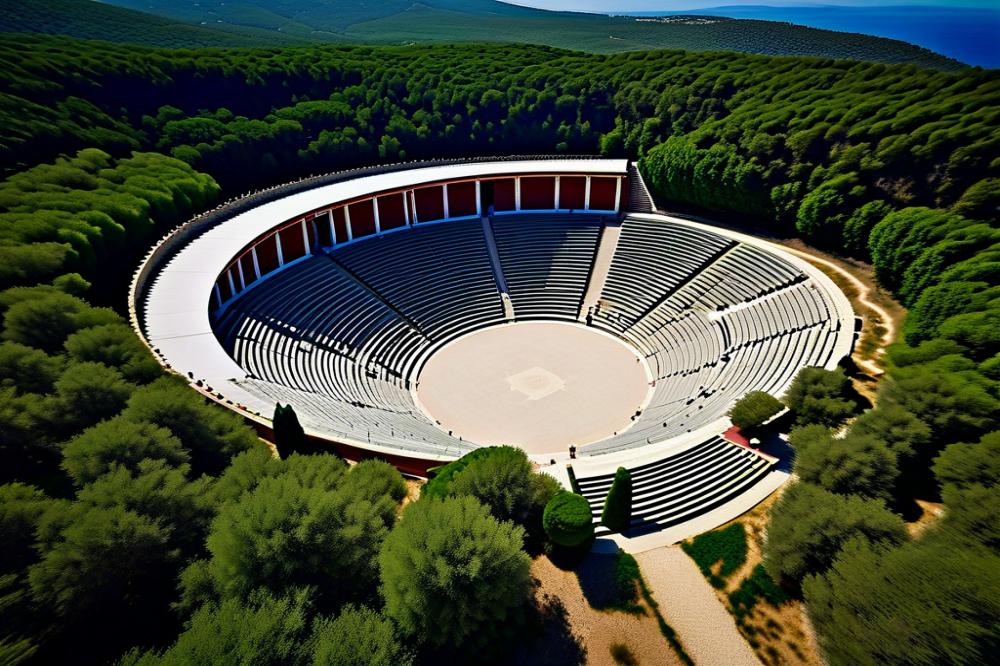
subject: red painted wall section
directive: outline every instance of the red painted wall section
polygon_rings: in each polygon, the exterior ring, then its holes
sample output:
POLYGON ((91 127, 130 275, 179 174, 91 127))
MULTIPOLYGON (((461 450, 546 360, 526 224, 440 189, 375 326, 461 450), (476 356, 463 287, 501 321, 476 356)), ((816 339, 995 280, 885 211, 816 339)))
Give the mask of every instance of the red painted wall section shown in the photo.
MULTIPOLYGON (((242 267, 243 275, 247 287, 257 280, 254 269, 252 256, 249 251, 240 258, 239 263, 242 267)), ((234 279, 238 278, 238 275, 234 275, 234 279)))
POLYGON ((494 208, 495 212, 513 211, 516 209, 515 202, 515 182, 513 178, 508 178, 504 179, 495 179, 488 182, 492 183, 494 191, 494 208))
POLYGON ((616 183, 617 179, 613 177, 591 177, 590 209, 595 210, 613 210, 615 206, 616 183))
POLYGON ((444 215, 442 186, 431 186, 415 189, 414 192, 416 201, 417 215, 418 222, 428 222, 443 219, 444 215))
POLYGON ((343 207, 340 207, 333 210, 334 220, 334 228, 336 235, 336 244, 347 242, 348 238, 347 225, 346 226, 345 212, 343 207))
POLYGON ((218 285, 223 303, 234 295, 230 289, 228 280, 227 273, 223 272, 218 279, 216 284, 218 285))
POLYGON ((476 197, 476 189, 474 181, 449 184, 448 189, 449 213, 450 217, 458 217, 475 215, 477 206, 476 197))
POLYGON ((285 228, 280 231, 280 238, 282 246, 282 254, 284 262, 288 263, 302 257, 306 254, 306 250, 302 230, 301 222, 298 221, 293 224, 285 228))
POLYGON ((554 208, 554 177, 521 177, 521 210, 542 210, 554 208))
POLYGON ((564 176, 560 178, 560 196, 559 207, 562 209, 572 209, 583 210, 585 206, 586 178, 583 176, 564 176))
POLYGON ((403 227, 406 223, 403 206, 404 202, 402 192, 397 194, 378 196, 380 227, 382 231, 403 227))
POLYGON ((256 249, 261 276, 263 276, 278 268, 278 261, 274 235, 266 238, 256 245, 256 249))
POLYGON ((371 198, 348 205, 349 211, 353 238, 356 239, 374 234, 375 230, 373 204, 371 198))
POLYGON ((329 222, 328 214, 324 213, 314 219, 319 245, 325 247, 333 244, 332 237, 332 233, 329 222))

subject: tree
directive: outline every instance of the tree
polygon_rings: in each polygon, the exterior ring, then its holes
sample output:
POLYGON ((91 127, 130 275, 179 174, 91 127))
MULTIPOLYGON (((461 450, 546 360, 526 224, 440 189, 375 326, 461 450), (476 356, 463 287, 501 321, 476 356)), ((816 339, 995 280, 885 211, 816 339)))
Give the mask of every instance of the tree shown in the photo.
POLYGON ((778 400, 766 392, 760 391, 752 391, 741 398, 733 405, 728 414, 734 425, 742 429, 748 429, 758 427, 784 409, 784 405, 778 400))
POLYGON ((162 372, 158 364, 129 326, 123 323, 113 323, 83 329, 75 332, 67 338, 64 346, 70 357, 78 361, 98 362, 110 367, 117 368, 124 378, 135 383, 147 383, 159 376, 162 372))
POLYGON ((829 371, 818 367, 806 367, 801 370, 795 378, 784 397, 784 402, 795 414, 797 425, 818 424, 830 427, 838 427, 857 410, 857 405, 849 379, 845 376, 842 370, 829 371))
POLYGON ((794 470, 802 481, 813 483, 831 492, 846 495, 854 495, 887 501, 892 499, 898 474, 895 454, 881 441, 869 435, 856 435, 852 432, 842 439, 831 438, 826 445, 811 446, 796 454, 794 470))
POLYGON ((392 622, 377 612, 365 607, 348 606, 334 619, 322 619, 316 622, 306 649, 312 656, 312 665, 317 666, 332 664, 355 664, 359 666, 411 666, 414 657, 397 637, 392 622))
POLYGON ((129 645, 155 639, 171 622, 169 603, 174 594, 174 581, 177 571, 177 552, 170 547, 170 530, 156 521, 119 507, 101 508, 74 503, 59 511, 47 511, 38 528, 39 561, 29 568, 28 577, 34 601, 58 619, 58 631, 64 637, 52 647, 70 653, 86 637, 93 642, 94 657, 106 659, 117 656, 129 645))
POLYGON ((946 663, 988 663, 995 653, 1000 636, 995 619, 1000 613, 1000 603, 995 592, 996 573, 1000 568, 1000 557, 986 549, 957 547, 941 535, 933 534, 921 540, 886 550, 860 539, 847 543, 826 574, 807 578, 803 587, 809 613, 817 629, 824 654, 833 666, 866 663, 905 663, 931 666, 946 663))
POLYGON ((1000 497, 1000 431, 985 434, 977 444, 953 444, 945 448, 935 461, 934 472, 941 486, 942 496, 947 507, 946 524, 957 532, 994 549, 1000 548, 1000 517, 995 510, 1000 497))
POLYGON ((77 495, 78 502, 104 508, 122 507, 137 514, 151 518, 170 528, 171 544, 179 547, 184 554, 199 553, 203 548, 208 526, 216 508, 206 499, 210 481, 206 476, 191 482, 187 477, 189 470, 187 464, 176 467, 161 459, 146 459, 140 461, 134 469, 115 464, 108 472, 81 488, 77 495))
POLYGON ((0 541, 4 546, 0 553, 0 575, 19 572, 37 559, 34 548, 36 528, 44 513, 53 503, 42 491, 34 487, 20 483, 15 483, 0 486, 0 541))
POLYGON ((280 666, 305 662, 309 656, 302 646, 309 638, 309 618, 312 610, 307 592, 299 590, 281 598, 259 589, 246 600, 228 599, 218 604, 209 604, 196 611, 176 642, 161 654, 150 652, 143 654, 134 649, 121 660, 122 666, 148 666, 178 664, 255 664, 263 666, 280 666))
POLYGON ((149 423, 135 421, 120 416, 101 423, 88 429, 70 441, 63 449, 63 467, 78 485, 86 484, 109 472, 117 465, 132 471, 139 471, 140 463, 147 459, 163 460, 170 465, 179 466, 189 462, 189 456, 177 438, 168 430, 149 423))
POLYGON ((512 520, 524 527, 534 509, 535 490, 532 478, 535 473, 524 451, 514 446, 490 447, 487 454, 474 460, 454 477, 449 487, 450 495, 468 495, 474 497, 487 507, 498 520, 512 520))
POLYGON ((614 532, 625 532, 631 524, 632 488, 631 475, 625 467, 619 467, 616 472, 605 502, 601 517, 601 523, 614 532))
POLYGON ((313 449, 306 437, 304 430, 300 424, 294 409, 290 404, 285 406, 276 402, 272 423, 274 438, 274 443, 279 453, 283 458, 295 453, 312 453, 313 449))
POLYGON ((132 420, 149 422, 170 430, 194 456, 191 462, 194 472, 217 473, 223 470, 232 456, 259 445, 256 434, 235 414, 215 406, 207 405, 202 397, 189 389, 182 381, 172 377, 163 377, 135 391, 129 400, 124 414, 132 420))
POLYGON ((873 543, 900 544, 906 540, 907 534, 902 519, 887 510, 882 502, 858 497, 837 495, 814 485, 799 481, 785 492, 770 511, 771 520, 764 545, 764 563, 769 574, 776 580, 800 584, 806 576, 827 570, 842 546, 852 538, 863 538, 873 543))
POLYGON ((44 352, 15 342, 2 342, 0 346, 0 386, 13 388, 19 393, 47 393, 51 391, 61 372, 63 364, 61 358, 48 355, 44 352))
POLYGON ((55 394, 43 405, 39 405, 39 414, 49 422, 55 436, 67 435, 111 417, 121 411, 133 390, 133 386, 124 380, 119 372, 100 363, 88 362, 71 362, 54 384, 55 394))
POLYGON ((433 646, 473 651, 497 646, 496 638, 516 629, 530 592, 529 558, 522 550, 524 532, 521 527, 496 520, 482 504, 471 496, 443 499, 426 498, 408 506, 400 522, 387 538, 379 557, 386 614, 395 621, 404 634, 433 646))
POLYGON ((234 597, 246 599, 254 589, 265 588, 278 595, 287 594, 292 587, 314 586, 317 591, 317 602, 324 608, 333 608, 345 601, 366 601, 375 590, 378 574, 376 557, 395 517, 396 500, 382 488, 370 485, 372 475, 342 471, 344 464, 333 456, 295 456, 291 458, 309 464, 286 470, 275 476, 263 479, 236 502, 222 504, 212 525, 206 544, 211 555, 209 566, 215 588, 222 598, 234 597), (312 473, 312 468, 324 468, 334 470, 331 479, 312 473))
POLYGON ((592 538, 594 533, 593 518, 589 502, 582 496, 566 491, 562 491, 554 496, 546 505, 543 516, 543 528, 553 543, 561 546, 572 547, 578 546, 592 538))

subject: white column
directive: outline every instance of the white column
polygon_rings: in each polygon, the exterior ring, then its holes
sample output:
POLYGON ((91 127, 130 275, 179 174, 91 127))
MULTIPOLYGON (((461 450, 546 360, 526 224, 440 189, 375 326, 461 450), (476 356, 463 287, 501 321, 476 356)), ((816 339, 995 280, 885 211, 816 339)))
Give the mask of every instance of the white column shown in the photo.
POLYGON ((216 283, 214 286, 214 293, 216 300, 217 308, 221 308, 222 304, 221 291, 216 283))
POLYGON ((591 182, 591 178, 588 174, 585 181, 585 197, 584 210, 590 210, 590 202, 591 182))
POLYGON ((241 291, 246 289, 246 283, 243 269, 242 264, 242 258, 239 258, 236 263, 238 270, 238 274, 239 280, 241 287, 241 291))
POLYGON ((417 209, 417 205, 415 199, 415 190, 410 190, 410 199, 412 207, 413 213, 413 217, 412 221, 414 224, 419 223, 419 218, 417 209))
POLYGON ((304 218, 301 223, 301 227, 304 245, 305 253, 308 254, 313 244, 310 241, 306 223, 304 218))
POLYGON ((616 187, 615 200, 614 211, 618 212, 620 207, 620 203, 622 183, 622 178, 619 177, 616 181, 616 187))
POLYGON ((274 233, 275 242, 277 250, 277 255, 279 266, 280 267, 284 265, 284 260, 281 242, 280 237, 280 232, 274 233))
POLYGON ((256 251, 256 246, 251 248, 252 258, 254 269, 256 279, 259 280, 261 276, 260 268, 256 251))
POLYGON ((379 204, 378 197, 376 196, 372 198, 373 206, 373 210, 375 229, 375 233, 377 234, 381 233, 380 221, 379 210, 379 204))
POLYGON ((560 207, 560 176, 556 174, 555 178, 554 193, 554 209, 559 211, 560 207))
POLYGON ((337 245, 337 235, 335 226, 333 209, 330 209, 327 213, 330 232, 331 241, 332 245, 337 245))
POLYGON ((410 219, 408 197, 409 193, 405 190, 402 194, 402 201, 404 216, 405 225, 410 226, 411 222, 410 219))
POLYGON ((482 217, 481 194, 481 182, 478 178, 475 182, 475 189, 476 211, 477 217, 482 217))
POLYGON ((515 210, 520 212, 521 208, 521 194, 520 177, 515 177, 515 210))
POLYGON ((347 237, 348 242, 353 241, 353 232, 350 218, 349 205, 345 205, 343 208, 345 219, 345 224, 347 233, 347 237))
POLYGON ((226 273, 228 282, 230 289, 231 294, 235 296, 237 293, 231 269, 227 269, 226 273))
POLYGON ((442 186, 443 206, 443 215, 444 219, 448 219, 450 216, 449 212, 448 191, 448 184, 446 183, 442 186))

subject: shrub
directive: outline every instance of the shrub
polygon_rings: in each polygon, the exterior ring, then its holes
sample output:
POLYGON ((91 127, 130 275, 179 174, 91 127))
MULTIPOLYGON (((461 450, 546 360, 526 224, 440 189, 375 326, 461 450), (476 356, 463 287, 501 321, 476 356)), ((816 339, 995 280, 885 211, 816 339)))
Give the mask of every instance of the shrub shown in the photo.
POLYGON ((881 440, 869 435, 856 435, 852 432, 842 439, 830 438, 827 446, 817 444, 797 453, 794 468, 801 480, 818 485, 832 492, 844 495, 855 495, 888 501, 892 499, 898 475, 896 456, 881 440))
POLYGON ((593 518, 589 502, 582 496, 567 491, 563 491, 555 495, 546 505, 543 516, 543 526, 546 533, 555 544, 570 547, 578 546, 592 538, 594 531, 593 518))
POLYGON ((776 398, 763 391, 754 391, 747 394, 736 402, 730 410, 729 415, 734 425, 742 429, 754 428, 759 426, 784 409, 784 405, 776 398))
POLYGON ((830 371, 816 367, 805 367, 795 377, 784 398, 785 403, 795 414, 797 425, 817 424, 836 428, 849 418, 857 409, 857 402, 849 380, 840 369, 830 371))
POLYGON ((390 533, 379 556, 385 610, 404 634, 433 646, 472 651, 489 649, 510 631, 517 629, 525 603, 530 595, 530 560, 522 548, 524 533, 522 527, 496 520, 485 507, 472 497, 445 498, 425 498, 408 506, 396 528, 390 533))
POLYGON ((494 447, 484 447, 474 450, 454 461, 445 465, 427 470, 430 477, 420 493, 424 496, 443 498, 449 494, 450 485, 456 476, 474 461, 489 456, 491 451, 494 447))
POLYGON ((707 532, 681 544, 682 549, 691 557, 714 586, 720 588, 724 586, 723 579, 728 577, 745 563, 747 555, 747 544, 745 528, 742 523, 735 523, 723 529, 707 532), (713 571, 713 566, 720 563, 718 574, 713 571))
POLYGON ((614 532, 623 532, 629 527, 631 520, 632 490, 631 475, 625 467, 619 467, 616 471, 612 485, 607 496, 601 518, 601 523, 614 532))

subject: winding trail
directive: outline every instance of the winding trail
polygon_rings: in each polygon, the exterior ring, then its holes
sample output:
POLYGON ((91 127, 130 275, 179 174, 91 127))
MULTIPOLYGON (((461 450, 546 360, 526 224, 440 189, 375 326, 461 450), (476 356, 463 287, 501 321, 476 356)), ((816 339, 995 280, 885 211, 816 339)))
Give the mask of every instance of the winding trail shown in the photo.
MULTIPOLYGON (((820 264, 834 271, 848 281, 857 291, 856 300, 867 309, 875 313, 881 321, 884 331, 881 337, 880 347, 876 351, 879 356, 883 354, 886 347, 894 341, 896 336, 896 328, 892 318, 884 308, 869 298, 872 290, 867 284, 842 267, 831 261, 816 256, 805 251, 787 246, 782 246, 784 250, 814 264, 820 264)), ((875 375, 881 375, 884 371, 877 363, 868 359, 855 359, 856 363, 875 375)))

